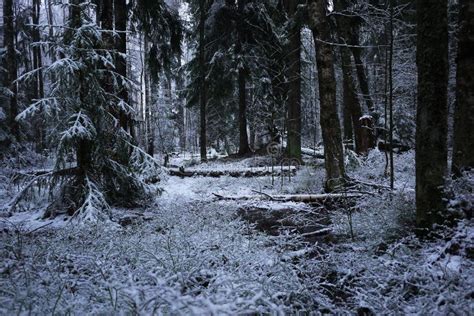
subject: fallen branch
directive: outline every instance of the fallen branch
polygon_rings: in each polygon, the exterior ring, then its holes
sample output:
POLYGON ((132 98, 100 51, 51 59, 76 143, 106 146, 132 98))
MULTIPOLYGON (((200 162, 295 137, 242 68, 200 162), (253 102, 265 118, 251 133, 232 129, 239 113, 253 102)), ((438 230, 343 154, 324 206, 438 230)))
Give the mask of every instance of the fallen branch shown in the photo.
POLYGON ((214 193, 212 194, 220 200, 269 200, 283 202, 295 202, 310 203, 321 202, 329 200, 346 199, 350 199, 362 197, 363 193, 350 193, 316 194, 306 194, 284 195, 274 195, 264 194, 260 191, 258 195, 247 195, 229 196, 225 196, 214 193))
POLYGON ((22 172, 16 172, 14 175, 17 177, 32 177, 53 176, 70 176, 78 174, 80 168, 74 167, 70 168, 57 170, 36 170, 24 173, 22 172))
POLYGON ((318 236, 325 235, 331 232, 332 230, 332 228, 328 227, 326 228, 325 228, 310 232, 306 233, 303 233, 299 236, 303 237, 314 236, 318 236))
POLYGON ((49 176, 53 174, 53 172, 48 172, 50 173, 42 173, 39 175, 34 176, 22 189, 7 205, 5 208, 8 212, 12 212, 18 203, 22 198, 29 188, 34 184, 40 179, 44 177, 49 176))
POLYGON ((32 177, 32 178, 13 199, 9 202, 5 208, 8 212, 12 212, 16 206, 26 193, 29 189, 32 186, 36 183, 41 179, 46 177, 59 176, 73 175, 78 173, 79 168, 69 168, 67 169, 63 169, 55 171, 51 170, 39 170, 28 173, 17 173, 16 176, 25 177, 32 177))
POLYGON ((351 180, 355 183, 372 187, 376 188, 383 189, 391 190, 390 186, 388 186, 381 184, 366 182, 358 180, 351 180))

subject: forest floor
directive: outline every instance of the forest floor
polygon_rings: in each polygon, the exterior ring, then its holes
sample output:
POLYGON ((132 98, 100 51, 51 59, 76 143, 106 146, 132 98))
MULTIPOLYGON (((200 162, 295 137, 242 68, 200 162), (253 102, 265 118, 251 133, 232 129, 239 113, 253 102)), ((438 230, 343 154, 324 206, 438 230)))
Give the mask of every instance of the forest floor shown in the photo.
MULTIPOLYGON (((60 217, 53 220, 41 220, 41 211, 33 201, 24 204, 25 211, 2 215, 0 219, 0 314, 155 314, 214 315, 258 312, 284 314, 306 311, 329 313, 461 314, 466 315, 474 312, 474 226, 472 220, 464 219, 453 228, 440 231, 440 238, 422 242, 415 238, 412 227, 414 215, 414 156, 412 152, 396 156, 396 191, 390 191, 380 186, 388 183, 383 174, 385 161, 382 153, 375 151, 362 161, 353 157, 346 162, 350 176, 362 182, 370 182, 379 186, 359 186, 357 190, 366 192, 362 198, 310 205, 302 203, 258 200, 236 201, 219 200, 216 196, 309 193, 322 193, 324 171, 321 160, 306 161, 294 177, 248 177, 164 177, 159 185, 165 190, 146 208, 133 210, 113 209, 112 221, 92 225, 78 224, 60 217)), ((224 159, 202 164, 185 163, 194 170, 223 170, 261 167, 268 164, 263 156, 238 160, 224 159)), ((452 205, 472 203, 473 176, 457 186, 452 205)), ((9 187, 8 176, 0 177, 0 203, 6 204, 15 194, 16 188, 9 187)), ((184 165, 183 159, 172 159, 171 164, 184 165)))

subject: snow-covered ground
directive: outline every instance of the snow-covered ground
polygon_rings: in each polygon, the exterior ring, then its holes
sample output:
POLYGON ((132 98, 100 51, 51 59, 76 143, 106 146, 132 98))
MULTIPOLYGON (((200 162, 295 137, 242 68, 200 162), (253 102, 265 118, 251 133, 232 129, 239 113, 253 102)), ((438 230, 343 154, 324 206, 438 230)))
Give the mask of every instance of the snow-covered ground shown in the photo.
MULTIPOLYGON (((168 177, 161 184, 165 191, 147 208, 131 210, 113 209, 113 221, 95 225, 79 225, 61 218, 51 221, 40 219, 41 213, 36 209, 3 216, 0 220, 0 314, 163 314, 208 315, 258 313, 286 314, 307 311, 334 313, 373 312, 379 314, 471 314, 474 310, 474 231, 472 221, 464 220, 454 229, 445 232, 443 238, 428 242, 420 242, 414 236, 409 225, 414 215, 414 174, 413 153, 396 156, 396 193, 372 188, 372 193, 352 204, 334 206, 328 209, 294 202, 262 201, 220 201, 212 194, 233 195, 296 193, 321 193, 324 174, 320 162, 303 165, 294 177, 218 178, 196 177, 190 178, 168 177), (292 227, 283 227, 277 236, 258 229, 255 224, 245 220, 239 212, 262 209, 270 213, 284 210, 296 213, 291 220, 302 224, 325 213, 331 219, 330 234, 316 239, 306 239, 292 227)), ((349 174, 363 182, 386 184, 383 174, 384 155, 375 151, 365 162, 348 161, 349 174)), ((227 170, 260 166, 257 157, 244 160, 214 161, 194 168, 227 170)), ((0 183, 5 193, 0 202, 6 203, 16 190, 7 186, 7 178, 1 178, 0 183)), ((177 159, 170 163, 179 164, 184 162, 177 159)))

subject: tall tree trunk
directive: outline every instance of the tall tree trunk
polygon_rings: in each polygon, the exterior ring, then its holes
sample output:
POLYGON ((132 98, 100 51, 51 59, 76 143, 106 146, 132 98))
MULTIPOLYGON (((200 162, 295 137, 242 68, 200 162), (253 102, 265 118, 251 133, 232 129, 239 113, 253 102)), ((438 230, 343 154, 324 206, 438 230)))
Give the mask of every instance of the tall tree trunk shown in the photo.
MULTIPOLYGON (((79 170, 79 174, 77 180, 76 186, 79 188, 84 185, 85 178, 89 171, 92 159, 92 151, 91 144, 89 140, 82 140, 77 143, 76 154, 77 166, 79 170)), ((70 22, 68 26, 70 31, 74 32, 65 37, 67 42, 72 40, 74 33, 82 26, 83 22, 81 18, 81 5, 84 0, 72 0, 68 3, 70 4, 69 10, 70 14, 70 22)), ((83 86, 84 80, 84 73, 80 70, 78 74, 79 78, 79 85, 78 89, 79 93, 79 97, 81 104, 81 108, 88 91, 87 92, 83 86)), ((77 190, 77 188, 72 188, 72 190, 77 190)))
MULTIPOLYGON (((103 35, 107 48, 116 52, 114 55, 115 67, 115 71, 121 76, 126 77, 127 73, 126 60, 124 56, 126 53, 126 37, 127 15, 126 2, 123 0, 105 0, 101 2, 100 11, 101 18, 100 19, 102 29, 106 31, 103 35), (118 31, 118 36, 114 36, 113 31, 118 31)), ((107 90, 112 93, 116 93, 119 98, 128 103, 128 93, 126 87, 122 86, 118 88, 114 86, 112 78, 108 78, 106 85, 107 90)), ((120 125, 124 130, 128 131, 130 118, 125 112, 120 110, 113 115, 119 120, 120 125)))
POLYGON ((288 136, 287 151, 289 157, 301 160, 301 36, 300 27, 296 20, 296 14, 298 1, 294 0, 285 0, 284 3, 286 11, 290 19, 291 19, 289 35, 288 60, 288 78, 289 82, 288 101, 288 136))
POLYGON ((17 95, 17 85, 15 81, 17 78, 17 66, 15 48, 15 34, 14 15, 13 0, 3 0, 3 13, 4 35, 4 47, 6 51, 4 68, 6 69, 6 73, 4 77, 4 86, 10 90, 11 94, 9 98, 8 119, 9 128, 13 136, 19 137, 19 126, 15 118, 18 114, 17 95))
POLYGON ((182 69, 181 64, 181 57, 179 57, 177 63, 178 61, 178 68, 179 70, 175 79, 176 88, 177 92, 176 95, 177 111, 178 109, 177 116, 177 125, 179 136, 179 146, 181 151, 186 151, 186 141, 185 118, 185 101, 183 97, 184 81, 185 75, 182 69))
MULTIPOLYGON (((368 150, 367 146, 368 142, 364 141, 363 132, 363 128, 361 123, 362 111, 356 91, 355 82, 353 75, 351 57, 349 49, 345 47, 341 47, 341 58, 343 78, 343 99, 344 115, 348 114, 350 117, 350 126, 353 127, 353 134, 355 142, 355 151, 359 154, 366 154, 368 150), (350 113, 346 113, 346 108, 347 110, 350 113)), ((344 122, 347 120, 344 117, 344 122)))
MULTIPOLYGON (((33 69, 37 70, 34 80, 34 85, 33 97, 36 99, 40 99, 44 97, 44 91, 42 71, 42 55, 41 46, 35 45, 32 47, 33 53, 33 69)), ((32 42, 37 43, 41 41, 39 24, 40 14, 41 0, 33 0, 33 17, 32 42)), ((44 147, 44 133, 45 135, 44 124, 40 118, 36 118, 34 123, 36 146, 36 150, 41 151, 44 147)))
POLYGON ((474 2, 467 0, 460 0, 459 29, 458 36, 459 40, 458 44, 457 67, 456 106, 454 116, 454 133, 453 156, 452 168, 454 173, 459 176, 464 169, 474 169, 474 134, 473 130, 474 124, 474 58, 473 54, 474 50, 474 2))
POLYGON ((335 189, 344 182, 345 176, 343 150, 340 123, 337 109, 336 98, 336 84, 334 70, 334 58, 331 45, 327 44, 331 41, 329 20, 326 14, 327 0, 311 0, 308 6, 310 22, 310 26, 312 30, 316 47, 316 61, 318 69, 318 74, 321 116, 320 121, 324 146, 326 177, 326 182, 325 186, 327 191, 331 191, 335 189))
MULTIPOLYGON (((153 100, 151 88, 152 82, 149 70, 149 68, 144 70, 144 77, 145 99, 145 105, 144 103, 145 111, 145 118, 146 150, 149 155, 153 157, 154 156, 155 148, 154 144, 155 142, 155 133, 153 115, 153 100)), ((144 51, 147 52, 149 48, 148 49, 149 44, 147 36, 145 34, 144 41, 144 51)))
POLYGON ((393 191, 394 187, 394 161, 393 138, 394 132, 393 109, 393 64, 394 42, 393 24, 394 14, 394 8, 393 10, 394 1, 392 0, 390 2, 390 29, 389 60, 388 68, 389 72, 389 107, 390 119, 389 126, 390 158, 390 187, 393 191))
POLYGON ((248 143, 247 123, 246 110, 247 106, 246 85, 246 70, 241 68, 238 72, 238 80, 239 102, 239 154, 242 155, 246 154, 250 152, 249 141, 248 143))
MULTIPOLYGON (((127 20, 128 16, 127 13, 127 5, 126 0, 114 0, 114 25, 115 29, 118 33, 118 37, 115 38, 115 44, 114 46, 118 53, 116 56, 116 70, 118 74, 125 78, 127 77, 127 62, 125 57, 127 53, 127 20)), ((121 110, 120 117, 120 124, 123 129, 130 132, 133 137, 132 119, 131 115, 121 110)), ((122 85, 117 95, 125 102, 129 103, 128 91, 126 86, 122 85)))
POLYGON ((238 152, 241 156, 250 152, 247 129, 247 118, 246 114, 247 108, 247 94, 246 87, 247 71, 244 60, 243 44, 245 40, 244 38, 245 34, 244 33, 243 24, 245 21, 243 16, 246 3, 246 0, 237 0, 239 17, 237 24, 237 31, 236 56, 239 61, 240 67, 238 71, 238 84, 239 106, 239 150, 238 152))
POLYGON ((205 32, 206 10, 206 0, 200 0, 199 3, 200 18, 199 25, 199 51, 200 91, 200 153, 201 161, 207 161, 207 146, 206 123, 207 92, 206 77, 206 73, 207 71, 205 59, 205 32))
POLYGON ((417 0, 417 55, 418 77, 418 97, 416 127, 416 193, 417 225, 422 235, 432 228, 432 224, 441 222, 444 208, 443 201, 443 188, 447 165, 447 95, 448 73, 448 43, 447 0, 434 1, 430 0, 417 0))

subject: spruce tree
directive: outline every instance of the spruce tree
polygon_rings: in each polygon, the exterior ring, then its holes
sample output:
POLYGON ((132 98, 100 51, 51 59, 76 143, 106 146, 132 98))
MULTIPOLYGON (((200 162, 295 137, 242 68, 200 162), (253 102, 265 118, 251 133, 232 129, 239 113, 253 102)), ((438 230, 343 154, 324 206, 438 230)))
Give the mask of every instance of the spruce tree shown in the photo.
MULTIPOLYGON (((159 172, 159 166, 154 160, 134 144, 131 135, 121 125, 116 113, 133 114, 133 108, 115 92, 130 86, 129 81, 116 71, 114 52, 110 51, 105 40, 107 32, 99 28, 91 15, 95 6, 89 1, 81 0, 73 0, 68 4, 69 14, 67 25, 52 46, 62 56, 44 69, 45 75, 55 77, 56 81, 46 96, 35 102, 18 115, 18 119, 24 119, 39 113, 41 115, 55 115, 60 123, 50 136, 57 140, 57 156, 54 169, 51 173, 52 178, 51 193, 55 198, 48 208, 45 216, 53 216, 58 212, 66 210, 68 214, 82 219, 94 221, 107 218, 110 205, 133 206, 144 203, 149 187, 145 181, 159 172)), ((23 79, 35 75, 38 69, 26 74, 23 79)))

